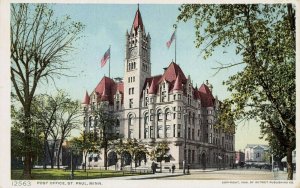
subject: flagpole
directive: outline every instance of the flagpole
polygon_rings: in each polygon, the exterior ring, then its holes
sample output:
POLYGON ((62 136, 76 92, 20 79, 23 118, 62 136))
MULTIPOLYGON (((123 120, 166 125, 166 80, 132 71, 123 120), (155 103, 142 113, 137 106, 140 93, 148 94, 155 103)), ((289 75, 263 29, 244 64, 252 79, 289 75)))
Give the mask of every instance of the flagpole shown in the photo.
POLYGON ((177 26, 175 23, 173 26, 175 29, 175 63, 177 63, 176 58, 176 50, 177 36, 177 26))
POLYGON ((110 70, 111 56, 111 45, 109 45, 109 50, 110 54, 109 61, 109 79, 110 77, 110 70))

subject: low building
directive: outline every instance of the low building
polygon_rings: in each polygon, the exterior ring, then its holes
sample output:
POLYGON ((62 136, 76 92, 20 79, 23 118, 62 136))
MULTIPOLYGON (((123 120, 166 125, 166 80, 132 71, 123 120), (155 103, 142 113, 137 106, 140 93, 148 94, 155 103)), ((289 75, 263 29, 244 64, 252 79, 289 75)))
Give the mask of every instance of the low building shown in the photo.
POLYGON ((266 162, 266 158, 265 156, 266 154, 269 150, 269 146, 267 145, 251 144, 247 144, 244 151, 245 153, 245 162, 266 162))
POLYGON ((236 151, 235 162, 237 164, 241 164, 245 162, 245 153, 240 150, 238 151, 236 151))

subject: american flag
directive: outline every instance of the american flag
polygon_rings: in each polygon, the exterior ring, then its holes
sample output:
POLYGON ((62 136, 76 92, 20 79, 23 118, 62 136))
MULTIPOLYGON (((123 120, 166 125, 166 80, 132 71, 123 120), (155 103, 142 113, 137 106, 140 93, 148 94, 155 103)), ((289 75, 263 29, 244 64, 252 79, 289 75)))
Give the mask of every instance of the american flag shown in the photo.
POLYGON ((101 60, 101 67, 103 67, 106 63, 106 62, 110 57, 110 47, 105 53, 101 60))
POLYGON ((166 44, 168 48, 170 47, 172 43, 175 38, 175 31, 174 31, 170 39, 166 44))

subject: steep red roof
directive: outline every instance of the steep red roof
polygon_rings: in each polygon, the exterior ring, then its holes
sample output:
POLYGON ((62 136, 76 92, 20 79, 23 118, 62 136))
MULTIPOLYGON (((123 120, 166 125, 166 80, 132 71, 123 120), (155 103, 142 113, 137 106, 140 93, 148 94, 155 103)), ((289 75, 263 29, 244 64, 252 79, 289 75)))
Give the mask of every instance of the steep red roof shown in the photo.
POLYGON ((181 91, 182 89, 182 80, 180 75, 179 73, 174 84, 173 91, 177 90, 181 91))
POLYGON ((201 105, 204 107, 210 107, 214 106, 214 100, 215 100, 210 90, 207 85, 204 84, 203 83, 199 89, 199 92, 201 101, 201 105))
POLYGON ((144 30, 144 28, 142 19, 139 9, 139 7, 136 12, 135 17, 133 22, 133 26, 132 26, 134 29, 136 33, 137 31, 139 26, 140 26, 142 31, 144 30))
POLYGON ((181 81, 184 85, 185 84, 187 80, 186 77, 181 69, 176 63, 172 62, 166 70, 163 75, 159 82, 159 83, 163 81, 164 80, 165 80, 171 83, 175 81, 177 76, 180 74, 181 81))
POLYGON ((86 91, 82 104, 89 104, 90 102, 90 98, 87 91, 86 91))
POLYGON ((103 92, 101 96, 101 101, 108 101, 109 97, 106 87, 105 86, 103 92))
MULTIPOLYGON (((157 91, 158 85, 159 80, 161 79, 162 75, 157 75, 152 77, 146 78, 143 88, 143 90, 145 90, 147 86, 147 83, 151 88, 152 82, 154 83, 152 91, 153 93, 154 91, 154 95, 157 91)), ((150 92, 150 88, 149 87, 148 93, 150 92)), ((142 92, 141 95, 140 97, 142 97, 142 92)))
POLYGON ((148 92, 150 94, 156 94, 156 87, 154 81, 154 80, 153 78, 148 92))
MULTIPOLYGON (((113 98, 117 91, 120 91, 123 97, 124 87, 123 83, 115 83, 112 79, 105 76, 104 76, 98 84, 95 89, 95 91, 99 96, 101 101, 109 101, 110 104, 113 104, 113 98)), ((122 101, 123 103, 123 100, 122 101)))

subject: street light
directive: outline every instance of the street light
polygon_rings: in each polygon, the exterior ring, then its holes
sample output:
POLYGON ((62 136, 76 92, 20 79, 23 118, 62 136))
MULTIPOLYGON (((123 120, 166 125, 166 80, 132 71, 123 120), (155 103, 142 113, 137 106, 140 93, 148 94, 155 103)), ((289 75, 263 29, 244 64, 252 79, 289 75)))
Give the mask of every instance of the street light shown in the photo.
POLYGON ((70 167, 71 165, 71 170, 70 179, 72 179, 73 181, 74 176, 73 163, 73 151, 74 150, 70 149, 71 155, 71 163, 70 167))

